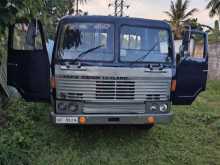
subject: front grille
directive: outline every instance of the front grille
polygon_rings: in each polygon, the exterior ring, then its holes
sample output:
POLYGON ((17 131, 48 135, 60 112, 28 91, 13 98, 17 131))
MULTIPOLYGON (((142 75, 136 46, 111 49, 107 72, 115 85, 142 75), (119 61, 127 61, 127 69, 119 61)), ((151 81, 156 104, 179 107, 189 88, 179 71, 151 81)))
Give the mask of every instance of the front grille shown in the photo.
POLYGON ((113 77, 108 78, 87 76, 85 77, 70 76, 70 77, 61 76, 57 78, 57 97, 61 99, 79 100, 86 101, 110 102, 114 101, 115 102, 121 102, 125 101, 128 102, 132 100, 141 102, 146 101, 166 101, 169 99, 170 91, 170 80, 163 78, 153 78, 149 79, 145 78, 134 78, 130 77, 122 78, 111 78, 113 77))
POLYGON ((96 99, 117 99, 122 100, 124 99, 133 100, 135 96, 135 82, 129 81, 96 81, 96 99))
POLYGON ((107 103, 109 104, 104 103, 100 105, 96 103, 85 103, 83 107, 83 111, 84 113, 105 114, 110 114, 108 113, 117 114, 131 114, 131 113, 135 114, 140 113, 138 114, 145 113, 145 104, 131 103, 132 104, 126 103, 117 103, 111 104, 113 103, 107 103))

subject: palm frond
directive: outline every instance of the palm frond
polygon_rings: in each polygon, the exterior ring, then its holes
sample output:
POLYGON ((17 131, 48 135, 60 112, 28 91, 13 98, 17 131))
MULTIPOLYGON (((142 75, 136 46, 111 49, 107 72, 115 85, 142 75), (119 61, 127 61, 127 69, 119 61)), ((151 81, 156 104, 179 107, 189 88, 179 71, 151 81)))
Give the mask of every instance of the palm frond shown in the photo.
POLYGON ((199 11, 199 10, 195 8, 191 10, 186 13, 183 18, 184 20, 191 16, 195 13, 199 11))
POLYGON ((172 19, 173 18, 173 14, 171 12, 167 11, 163 12, 170 18, 172 19))
POLYGON ((216 15, 220 15, 220 0, 210 0, 206 7, 206 8, 210 10, 209 13, 210 17, 214 17, 216 15))
POLYGON ((178 38, 181 36, 181 30, 183 26, 183 22, 186 20, 196 12, 199 11, 195 8, 194 8, 188 11, 189 5, 190 0, 175 0, 177 1, 172 0, 170 6, 170 10, 168 11, 163 12, 168 16, 170 20, 169 21, 172 26, 174 33, 177 39, 178 38))

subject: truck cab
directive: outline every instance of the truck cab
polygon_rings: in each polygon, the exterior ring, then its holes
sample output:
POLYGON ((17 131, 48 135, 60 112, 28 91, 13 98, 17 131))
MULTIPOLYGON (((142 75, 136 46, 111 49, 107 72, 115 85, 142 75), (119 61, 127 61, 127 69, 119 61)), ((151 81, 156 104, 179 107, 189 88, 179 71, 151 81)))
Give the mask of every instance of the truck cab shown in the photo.
POLYGON ((107 16, 67 16, 60 21, 57 30, 51 63, 49 62, 43 28, 39 21, 23 22, 18 22, 10 27, 8 49, 8 85, 15 86, 25 100, 37 102, 49 102, 53 106, 54 110, 51 114, 52 121, 56 124, 93 124, 119 124, 152 125, 156 123, 167 123, 171 122, 173 114, 170 110, 172 105, 191 105, 201 91, 205 91, 208 68, 208 47, 207 34, 203 32, 195 30, 187 30, 184 34, 183 41, 179 54, 176 59, 174 47, 174 42, 172 32, 170 25, 163 21, 151 20, 135 18, 107 16), (20 34, 24 35, 18 39, 20 34))

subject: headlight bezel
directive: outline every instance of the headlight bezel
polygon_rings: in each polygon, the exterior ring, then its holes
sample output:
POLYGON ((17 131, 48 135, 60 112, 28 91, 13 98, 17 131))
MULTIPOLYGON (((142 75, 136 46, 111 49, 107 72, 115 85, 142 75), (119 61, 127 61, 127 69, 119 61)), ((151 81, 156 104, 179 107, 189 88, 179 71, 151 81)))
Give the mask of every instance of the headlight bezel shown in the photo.
POLYGON ((168 108, 168 105, 166 104, 162 104, 159 106, 159 110, 162 114, 163 113, 167 112, 168 108))
POLYGON ((73 113, 74 112, 78 111, 77 110, 78 105, 77 107, 77 105, 73 103, 69 103, 68 106, 68 110, 73 113))
POLYGON ((157 102, 151 101, 153 102, 146 102, 146 113, 155 114, 160 114, 169 113, 170 111, 170 106, 171 106, 169 102, 157 102), (163 106, 167 106, 166 110, 162 110, 161 112, 161 107, 163 106), (156 107, 157 108, 152 108, 152 107, 156 107))
POLYGON ((61 102, 57 103, 57 109, 62 112, 67 111, 67 107, 68 105, 64 102, 61 102))
POLYGON ((56 101, 56 113, 61 114, 74 114, 79 113, 80 108, 78 107, 80 107, 78 103, 77 102, 65 101, 56 101), (62 109, 58 106, 63 104, 65 107, 64 109, 62 109), (70 106, 75 106, 75 108, 71 110, 70 106))

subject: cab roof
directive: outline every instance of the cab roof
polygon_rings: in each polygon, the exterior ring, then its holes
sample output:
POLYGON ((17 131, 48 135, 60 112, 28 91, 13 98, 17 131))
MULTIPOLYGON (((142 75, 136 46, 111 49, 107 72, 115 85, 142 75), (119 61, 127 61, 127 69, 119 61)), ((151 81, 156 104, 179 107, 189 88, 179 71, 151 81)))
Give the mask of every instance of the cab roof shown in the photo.
POLYGON ((166 29, 171 30, 171 29, 170 25, 166 22, 164 21, 147 19, 139 18, 124 17, 108 16, 65 16, 61 19, 60 24, 64 24, 76 22, 91 22, 91 23, 95 22, 110 23, 120 25, 132 25, 141 26, 154 27, 166 29))

